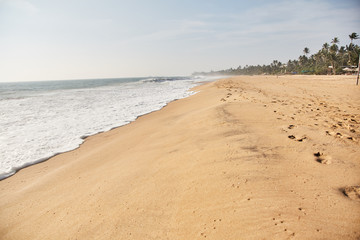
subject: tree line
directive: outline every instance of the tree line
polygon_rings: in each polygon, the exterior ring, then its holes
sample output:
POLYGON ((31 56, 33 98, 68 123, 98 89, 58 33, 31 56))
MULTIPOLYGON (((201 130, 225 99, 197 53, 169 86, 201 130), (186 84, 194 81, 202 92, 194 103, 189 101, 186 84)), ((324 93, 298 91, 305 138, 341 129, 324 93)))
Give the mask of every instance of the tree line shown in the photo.
POLYGON ((359 45, 352 43, 359 38, 359 35, 355 32, 349 35, 350 41, 349 45, 343 46, 339 46, 339 37, 334 37, 329 45, 327 42, 323 44, 321 49, 315 53, 309 56, 311 50, 307 47, 304 48, 303 53, 298 59, 290 60, 285 64, 275 59, 270 65, 247 65, 244 67, 240 66, 236 69, 232 68, 224 70, 207 72, 197 72, 193 75, 241 75, 278 74, 316 74, 320 75, 325 74, 342 74, 354 72, 358 64, 360 51, 359 45))

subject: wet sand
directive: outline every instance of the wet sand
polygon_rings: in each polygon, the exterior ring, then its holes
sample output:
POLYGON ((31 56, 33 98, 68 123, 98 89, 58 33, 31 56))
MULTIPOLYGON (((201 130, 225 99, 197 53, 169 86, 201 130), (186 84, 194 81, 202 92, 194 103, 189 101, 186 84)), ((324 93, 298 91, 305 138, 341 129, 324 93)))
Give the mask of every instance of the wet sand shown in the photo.
POLYGON ((196 88, 199 93, 191 97, 173 102, 161 110, 141 117, 131 124, 87 138, 80 148, 57 156, 45 162, 22 170, 13 176, 0 182, 0 239, 358 239, 360 235, 360 112, 360 87, 355 86, 355 76, 243 76, 220 80, 196 88))

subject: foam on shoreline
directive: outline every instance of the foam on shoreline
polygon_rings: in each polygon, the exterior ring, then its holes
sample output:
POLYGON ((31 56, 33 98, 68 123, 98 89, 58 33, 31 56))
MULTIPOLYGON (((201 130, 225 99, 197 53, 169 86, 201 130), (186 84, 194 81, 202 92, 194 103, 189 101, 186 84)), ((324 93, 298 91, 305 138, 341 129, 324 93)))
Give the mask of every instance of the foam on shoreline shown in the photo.
POLYGON ((0 180, 11 176, 21 169, 47 160, 56 155, 76 149, 83 143, 85 138, 90 136, 122 126, 134 121, 140 116, 159 110, 172 101, 195 94, 188 90, 198 84, 194 79, 180 78, 161 78, 160 80, 148 79, 132 82, 127 82, 116 85, 84 89, 80 88, 50 91, 32 92, 26 96, 20 98, 4 100, 0 101, 0 108, 4 114, 0 121, 4 131, 1 137, 0 145, 3 150, 0 155, 1 160, 0 165, 0 180))

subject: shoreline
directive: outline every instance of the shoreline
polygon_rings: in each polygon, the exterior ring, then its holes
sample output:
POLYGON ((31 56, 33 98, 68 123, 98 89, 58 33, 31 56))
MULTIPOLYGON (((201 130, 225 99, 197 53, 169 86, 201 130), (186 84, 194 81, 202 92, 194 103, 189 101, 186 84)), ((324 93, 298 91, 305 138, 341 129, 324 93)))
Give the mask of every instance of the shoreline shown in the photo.
MULTIPOLYGON (((154 110, 150 112, 137 116, 134 120, 129 122, 122 125, 116 126, 109 129, 98 132, 88 135, 81 136, 78 138, 82 140, 82 141, 78 146, 72 149, 65 151, 61 152, 57 152, 53 154, 50 156, 41 158, 32 162, 29 162, 17 167, 13 168, 12 167, 12 171, 8 173, 0 174, 0 182, 3 180, 13 176, 17 173, 23 169, 30 167, 34 165, 42 163, 52 159, 52 158, 57 156, 58 155, 62 154, 76 150, 82 146, 87 138, 95 136, 102 133, 111 131, 118 128, 122 127, 136 121, 139 118, 146 115, 150 114, 154 112, 159 111, 163 108, 164 108, 170 103, 179 100, 184 99, 182 98, 179 99, 175 99, 171 101, 166 103, 164 106, 159 109, 154 110)), ((193 87, 187 91, 192 95, 183 98, 185 98, 189 97, 195 94, 196 94, 196 92, 192 93, 192 89, 193 89, 204 84, 211 82, 212 81, 203 81, 205 82, 201 82, 197 83, 197 86, 193 87)))
POLYGON ((343 188, 360 185, 360 152, 359 148, 360 124, 360 89, 351 83, 352 77, 300 76, 237 76, 194 87, 200 92, 189 97, 173 101, 159 110, 144 115, 129 124, 87 138, 77 149, 57 155, 46 161, 21 170, 11 177, 0 181, 0 233, 4 239, 65 239, 85 238, 102 239, 212 239, 259 239, 273 237, 277 239, 355 239, 359 237, 360 205, 356 195, 345 196, 343 188))

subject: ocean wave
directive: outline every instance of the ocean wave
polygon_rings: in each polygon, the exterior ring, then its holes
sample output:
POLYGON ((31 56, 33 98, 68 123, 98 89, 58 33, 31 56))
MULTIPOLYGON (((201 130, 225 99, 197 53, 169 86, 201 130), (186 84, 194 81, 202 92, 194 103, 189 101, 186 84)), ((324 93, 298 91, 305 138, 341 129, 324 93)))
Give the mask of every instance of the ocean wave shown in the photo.
POLYGON ((193 78, 189 77, 152 77, 154 78, 149 78, 141 80, 141 81, 145 83, 146 82, 153 82, 157 83, 166 82, 176 81, 183 80, 190 80, 188 81, 194 80, 193 78))
POLYGON ((44 161, 57 154, 75 149, 83 142, 86 137, 130 123, 138 117, 160 109, 173 100, 184 98, 193 94, 189 89, 197 85, 197 81, 188 77, 161 77, 157 78, 138 79, 134 81, 124 81, 113 85, 105 84, 101 88, 101 80, 96 83, 92 82, 93 88, 73 88, 69 86, 53 91, 55 87, 50 87, 49 91, 43 91, 35 93, 28 97, 15 98, 0 101, 0 123, 1 127, 0 133, 0 179, 6 178, 23 168, 44 161))

